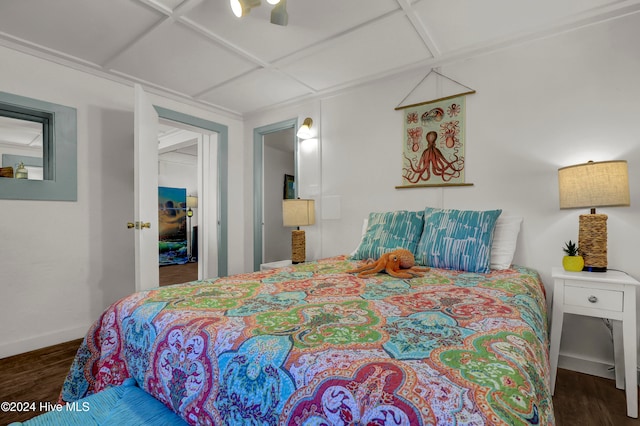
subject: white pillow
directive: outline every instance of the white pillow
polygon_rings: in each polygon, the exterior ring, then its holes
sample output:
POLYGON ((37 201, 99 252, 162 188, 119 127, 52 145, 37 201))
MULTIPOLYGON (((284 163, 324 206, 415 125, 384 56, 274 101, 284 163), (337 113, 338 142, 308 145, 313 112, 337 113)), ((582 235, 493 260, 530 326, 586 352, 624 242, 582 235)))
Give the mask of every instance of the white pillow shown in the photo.
POLYGON ((516 248, 517 240, 523 218, 518 216, 501 216, 497 219, 494 231, 491 252, 490 269, 500 270, 507 269, 511 266, 516 248))
POLYGON ((362 228, 361 236, 360 240, 358 244, 354 250, 350 255, 351 257, 355 256, 366 233, 368 226, 368 218, 367 216, 364 220, 362 228))

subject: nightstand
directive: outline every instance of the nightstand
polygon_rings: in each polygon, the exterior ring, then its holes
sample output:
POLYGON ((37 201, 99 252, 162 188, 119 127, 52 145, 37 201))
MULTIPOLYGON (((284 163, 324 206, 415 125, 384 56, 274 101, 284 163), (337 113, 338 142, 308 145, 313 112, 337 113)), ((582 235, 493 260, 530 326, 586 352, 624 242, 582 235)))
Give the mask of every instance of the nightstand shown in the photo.
POLYGON ((262 271, 274 269, 278 268, 292 265, 292 261, 290 260, 280 260, 282 261, 277 261, 266 263, 261 264, 260 266, 260 270, 262 271))
POLYGON ((552 275, 554 282, 551 335, 550 340, 551 390, 554 394, 564 313, 569 313, 594 317, 613 319, 614 348, 616 388, 626 390, 627 416, 638 418, 637 366, 636 317, 636 289, 640 283, 625 273, 617 271, 597 272, 568 272, 560 267, 552 268, 552 275))

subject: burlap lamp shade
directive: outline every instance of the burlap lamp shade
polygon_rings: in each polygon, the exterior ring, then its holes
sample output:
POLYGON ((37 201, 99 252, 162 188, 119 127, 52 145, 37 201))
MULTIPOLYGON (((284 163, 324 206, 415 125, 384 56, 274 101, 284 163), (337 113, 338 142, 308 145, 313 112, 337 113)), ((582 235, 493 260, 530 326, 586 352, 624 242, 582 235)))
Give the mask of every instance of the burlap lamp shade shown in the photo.
POLYGON ((628 170, 626 161, 591 162, 565 167, 558 170, 560 209, 579 208, 591 208, 591 214, 580 215, 578 244, 579 248, 579 254, 583 256, 585 265, 584 270, 595 272, 604 272, 607 268, 607 214, 596 214, 595 207, 630 206, 630 199, 628 183, 628 170))
POLYGON ((288 227, 296 227, 297 229, 292 231, 292 263, 303 263, 306 259, 306 241, 305 232, 298 227, 312 225, 315 223, 315 205, 314 200, 306 199, 285 199, 283 202, 283 226, 288 227))

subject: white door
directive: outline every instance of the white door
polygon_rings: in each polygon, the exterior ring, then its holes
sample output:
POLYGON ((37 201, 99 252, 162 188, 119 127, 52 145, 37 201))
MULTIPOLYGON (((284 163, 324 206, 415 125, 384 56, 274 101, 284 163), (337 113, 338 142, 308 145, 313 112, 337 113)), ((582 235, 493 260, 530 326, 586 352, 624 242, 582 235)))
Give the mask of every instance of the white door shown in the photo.
POLYGON ((217 134, 203 134, 199 141, 198 148, 199 165, 198 169, 199 201, 199 231, 200 237, 198 241, 199 245, 198 250, 200 255, 199 264, 199 278, 208 278, 218 276, 218 259, 219 255, 218 242, 218 229, 219 225, 218 216, 218 171, 217 167, 218 157, 217 134))
POLYGON ((145 290, 159 286, 158 203, 158 129, 159 117, 148 97, 140 85, 136 84, 135 89, 134 147, 134 217, 135 247, 135 279, 136 291, 145 290))

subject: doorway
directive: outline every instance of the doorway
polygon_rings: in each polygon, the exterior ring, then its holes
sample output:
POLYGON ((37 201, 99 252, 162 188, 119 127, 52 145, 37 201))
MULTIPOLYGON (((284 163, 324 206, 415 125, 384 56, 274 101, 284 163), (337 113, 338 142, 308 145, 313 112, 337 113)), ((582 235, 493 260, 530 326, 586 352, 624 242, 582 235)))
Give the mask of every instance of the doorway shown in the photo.
POLYGON ((297 192, 295 184, 297 180, 295 162, 295 133, 294 128, 288 128, 264 135, 263 140, 264 149, 263 154, 264 169, 263 174, 263 255, 262 262, 266 263, 284 260, 291 258, 291 228, 283 228, 282 198, 295 198, 297 192))
POLYGON ((159 222, 158 226, 160 251, 159 280, 160 286, 195 281, 204 277, 198 261, 198 241, 198 219, 199 169, 203 163, 198 156, 198 144, 209 135, 202 134, 200 129, 193 129, 165 120, 159 120, 158 149, 159 222))
MULTIPOLYGON (((254 129, 254 271, 260 270, 260 264, 266 261, 289 259, 291 251, 290 229, 282 227, 282 214, 281 210, 283 194, 282 190, 274 189, 271 181, 267 188, 266 176, 270 179, 282 179, 280 185, 284 186, 285 172, 280 160, 274 162, 274 159, 288 156, 293 157, 293 177, 297 176, 297 139, 295 135, 295 129, 297 129, 297 118, 254 129), (288 154, 280 154, 273 152, 277 150, 289 150, 288 154), (267 247, 280 247, 269 254, 267 247), (283 240, 283 235, 287 242, 283 240), (282 258, 275 257, 287 256, 282 258)), ((297 184, 294 194, 297 198, 297 184)))
POLYGON ((166 120, 174 126, 189 130, 199 134, 197 146, 199 163, 198 172, 198 206, 196 211, 198 224, 197 236, 198 257, 198 276, 203 279, 215 277, 223 277, 228 275, 228 147, 228 126, 160 107, 154 106, 161 120, 166 120))
POLYGON ((203 249, 200 257, 203 277, 226 276, 228 272, 228 146, 228 127, 214 122, 153 105, 140 85, 135 84, 134 139, 134 222, 130 222, 126 225, 135 231, 135 287, 137 291, 154 288, 159 285, 159 245, 157 229, 158 225, 158 144, 159 120, 164 119, 212 132, 209 138, 216 138, 216 149, 212 148, 210 143, 198 143, 198 157, 202 159, 203 164, 198 191, 202 194, 210 194, 215 188, 217 196, 208 197, 209 201, 199 205, 201 218, 208 219, 200 221, 199 233, 208 244, 199 244, 203 249), (217 221, 210 221, 211 212, 217 212, 217 221), (210 257, 209 250, 212 245, 215 249, 210 257), (209 267, 213 265, 217 266, 217 270, 209 267))

